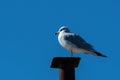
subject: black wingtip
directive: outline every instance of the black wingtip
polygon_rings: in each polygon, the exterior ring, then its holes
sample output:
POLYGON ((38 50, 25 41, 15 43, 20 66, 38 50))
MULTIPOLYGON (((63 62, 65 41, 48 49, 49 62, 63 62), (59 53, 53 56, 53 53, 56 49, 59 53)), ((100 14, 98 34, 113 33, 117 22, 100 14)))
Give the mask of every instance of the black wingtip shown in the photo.
POLYGON ((93 52, 97 54, 97 56, 105 57, 106 59, 107 56, 102 54, 98 52, 93 52))

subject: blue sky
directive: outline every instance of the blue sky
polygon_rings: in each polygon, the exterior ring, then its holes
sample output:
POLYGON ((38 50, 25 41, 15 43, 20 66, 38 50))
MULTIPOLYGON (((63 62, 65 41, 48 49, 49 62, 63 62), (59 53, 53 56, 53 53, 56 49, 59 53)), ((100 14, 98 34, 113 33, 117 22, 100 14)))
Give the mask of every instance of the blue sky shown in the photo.
POLYGON ((50 64, 53 57, 63 56, 69 56, 69 52, 60 46, 57 40, 57 36, 53 34, 61 27, 59 26, 65 25, 69 27, 71 31, 81 35, 84 39, 90 43, 99 51, 104 54, 108 56, 108 58, 103 58, 90 55, 80 54, 74 54, 74 56, 82 57, 82 59, 78 68, 76 68, 76 80, 115 80, 113 79, 119 80, 120 68, 120 57, 119 59, 120 53, 119 49, 120 41, 120 1, 118 0, 0 0, 0 80, 48 80, 52 79, 53 80, 59 80, 58 69, 51 69, 50 64))

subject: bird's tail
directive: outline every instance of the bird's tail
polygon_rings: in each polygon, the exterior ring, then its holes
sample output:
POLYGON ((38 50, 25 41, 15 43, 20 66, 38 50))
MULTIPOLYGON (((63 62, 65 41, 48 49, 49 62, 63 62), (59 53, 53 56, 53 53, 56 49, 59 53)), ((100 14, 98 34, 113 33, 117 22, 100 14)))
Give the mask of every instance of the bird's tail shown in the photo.
POLYGON ((101 54, 103 53, 98 52, 94 52, 97 56, 106 57, 108 56, 101 54))

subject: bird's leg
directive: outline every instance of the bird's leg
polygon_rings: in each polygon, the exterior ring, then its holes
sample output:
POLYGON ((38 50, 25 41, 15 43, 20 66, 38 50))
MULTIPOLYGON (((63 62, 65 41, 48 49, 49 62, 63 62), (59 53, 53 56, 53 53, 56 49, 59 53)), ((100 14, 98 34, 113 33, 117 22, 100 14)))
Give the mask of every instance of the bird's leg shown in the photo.
POLYGON ((73 53, 71 49, 70 52, 70 57, 73 57, 73 53))

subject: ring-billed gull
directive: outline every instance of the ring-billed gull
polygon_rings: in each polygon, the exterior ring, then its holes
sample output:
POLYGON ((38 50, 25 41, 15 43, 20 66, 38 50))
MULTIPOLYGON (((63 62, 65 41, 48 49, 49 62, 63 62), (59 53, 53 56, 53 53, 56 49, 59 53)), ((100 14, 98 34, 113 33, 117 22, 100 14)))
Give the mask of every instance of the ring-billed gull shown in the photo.
POLYGON ((82 52, 88 54, 92 54, 97 56, 106 57, 108 57, 104 55, 99 52, 96 51, 93 47, 93 46, 88 43, 82 38, 78 35, 74 33, 71 33, 69 29, 65 26, 63 26, 58 30, 59 31, 54 34, 58 35, 58 40, 62 47, 63 47, 70 51, 71 57, 73 56, 73 52, 79 53, 82 52))

